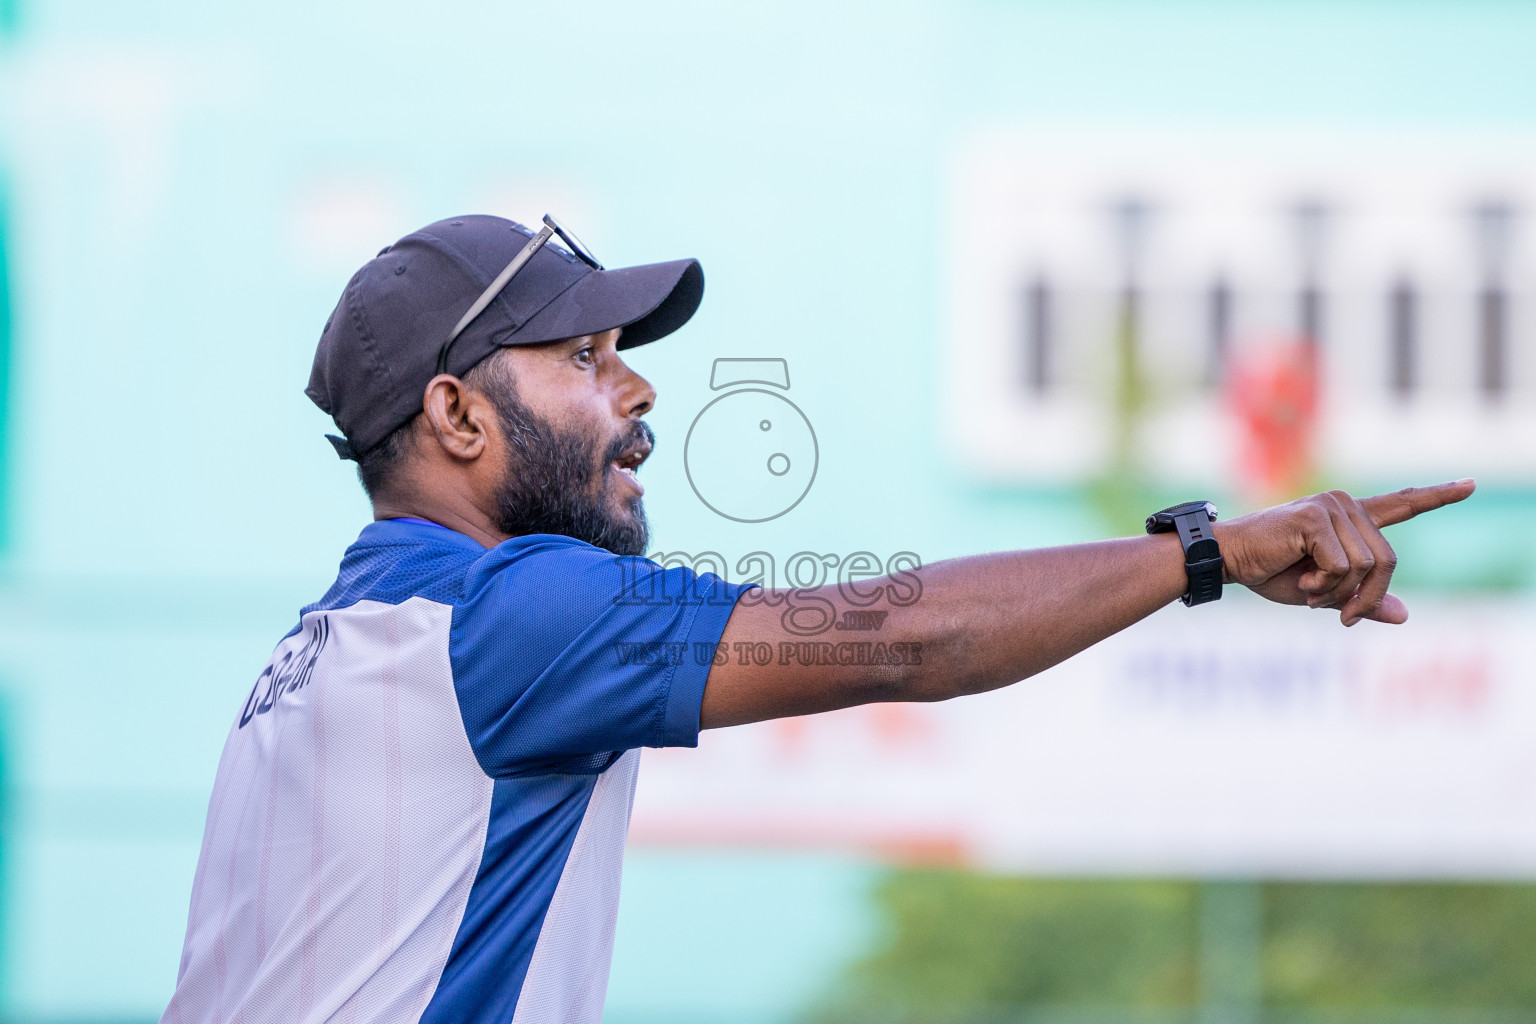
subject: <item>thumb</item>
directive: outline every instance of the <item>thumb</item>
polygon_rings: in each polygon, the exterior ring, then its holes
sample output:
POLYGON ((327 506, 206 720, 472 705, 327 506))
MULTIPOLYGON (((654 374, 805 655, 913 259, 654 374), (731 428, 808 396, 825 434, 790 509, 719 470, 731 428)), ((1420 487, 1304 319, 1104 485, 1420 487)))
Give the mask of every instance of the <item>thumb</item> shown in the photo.
MULTIPOLYGON (((1364 617, 1372 620, 1396 625, 1405 623, 1409 617, 1406 605, 1394 595, 1387 594, 1378 607, 1364 617)), ((1344 625, 1352 625, 1361 620, 1357 618, 1351 621, 1346 621, 1344 625)))

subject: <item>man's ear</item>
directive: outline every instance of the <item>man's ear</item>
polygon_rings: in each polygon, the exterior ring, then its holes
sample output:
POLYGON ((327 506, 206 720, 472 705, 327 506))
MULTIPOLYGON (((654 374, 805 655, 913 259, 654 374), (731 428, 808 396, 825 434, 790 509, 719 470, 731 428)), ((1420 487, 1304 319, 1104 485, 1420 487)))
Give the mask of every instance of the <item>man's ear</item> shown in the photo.
POLYGON ((452 375, 440 374, 428 383, 424 393, 423 406, 428 434, 445 453, 457 460, 474 461, 484 453, 490 441, 489 434, 495 421, 495 411, 487 397, 452 375))

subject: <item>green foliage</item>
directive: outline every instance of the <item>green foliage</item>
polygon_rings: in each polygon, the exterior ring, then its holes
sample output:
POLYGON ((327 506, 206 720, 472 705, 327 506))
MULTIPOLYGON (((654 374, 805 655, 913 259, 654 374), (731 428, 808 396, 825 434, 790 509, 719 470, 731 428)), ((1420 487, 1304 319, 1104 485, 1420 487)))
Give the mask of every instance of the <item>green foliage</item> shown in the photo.
POLYGON ((1207 1020, 1212 1009, 1199 1004, 1219 991, 1212 972, 1233 970, 1232 956, 1252 958, 1255 999, 1246 1020, 1396 1020, 1400 1014, 1453 1014, 1458 1019, 1536 1019, 1536 884, 1265 883, 1252 890, 1261 920, 1247 948, 1236 934, 1213 934, 1212 898, 1224 885, 1174 881, 1022 879, 948 870, 895 871, 875 892, 886 931, 870 954, 849 968, 838 991, 809 1015, 818 1024, 947 1022, 1021 1020, 1207 1020))
POLYGON ((1174 1007, 1192 1004, 1195 991, 1195 887, 1185 883, 1145 881, 1072 881, 1002 878, 952 871, 898 871, 879 888, 876 898, 890 928, 883 946, 852 969, 847 991, 818 1020, 942 1020, 991 1008, 1030 1004, 1174 1007))
POLYGON ((1536 1008, 1536 886, 1499 884, 1331 884, 1267 885, 1264 959, 1266 1002, 1275 1006, 1347 1008, 1413 1005, 1467 1008, 1536 1008))

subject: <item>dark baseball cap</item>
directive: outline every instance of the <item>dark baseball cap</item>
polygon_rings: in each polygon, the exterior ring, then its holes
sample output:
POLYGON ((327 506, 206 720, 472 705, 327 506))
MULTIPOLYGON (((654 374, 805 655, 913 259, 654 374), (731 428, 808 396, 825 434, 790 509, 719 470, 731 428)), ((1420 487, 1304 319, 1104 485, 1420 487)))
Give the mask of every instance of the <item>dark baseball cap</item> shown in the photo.
MULTIPOLYGON (((343 459, 364 454, 421 411, 424 387, 436 375, 439 356, 459 321, 535 235, 527 227, 496 216, 472 215, 435 222, 384 248, 352 277, 321 335, 306 394, 333 419, 346 438, 332 440, 343 459)), ((542 246, 456 338, 448 351, 445 371, 460 377, 498 348, 549 342, 623 327, 617 348, 633 348, 674 332, 690 319, 703 297, 703 271, 693 258, 617 269, 598 269, 552 242, 542 246)))

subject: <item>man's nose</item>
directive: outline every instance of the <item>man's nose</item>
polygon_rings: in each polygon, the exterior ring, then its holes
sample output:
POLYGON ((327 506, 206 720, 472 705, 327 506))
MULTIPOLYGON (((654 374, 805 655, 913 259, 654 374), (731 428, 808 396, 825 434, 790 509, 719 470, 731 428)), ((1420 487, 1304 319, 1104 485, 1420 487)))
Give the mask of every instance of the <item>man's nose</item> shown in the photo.
POLYGON ((654 407, 656 396, 655 390, 649 382, 638 374, 626 368, 628 375, 621 398, 621 409, 624 415, 635 417, 643 416, 654 407))

